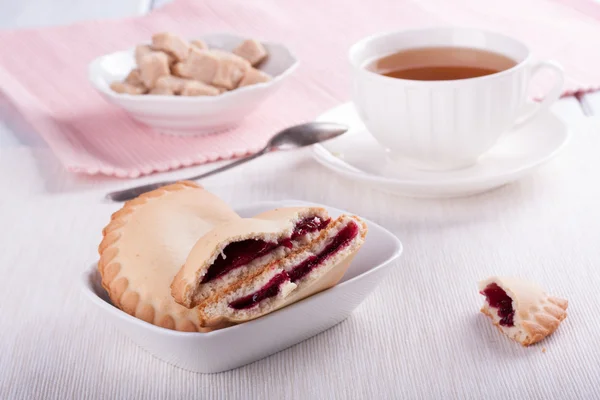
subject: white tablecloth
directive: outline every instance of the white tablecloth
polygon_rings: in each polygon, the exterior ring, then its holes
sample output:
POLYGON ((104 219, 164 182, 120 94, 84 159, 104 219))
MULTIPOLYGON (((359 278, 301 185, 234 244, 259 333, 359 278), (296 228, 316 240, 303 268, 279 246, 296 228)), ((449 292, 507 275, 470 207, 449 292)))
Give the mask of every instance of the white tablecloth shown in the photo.
MULTIPOLYGON (((600 119, 586 119, 575 126, 573 140, 564 153, 529 178, 483 195, 451 200, 415 200, 384 194, 341 178, 318 165, 307 153, 271 154, 244 167, 206 180, 203 184, 235 206, 255 201, 290 198, 320 202, 355 212, 392 230, 404 243, 406 251, 389 278, 346 321, 320 335, 270 357, 238 369, 215 375, 192 374, 157 360, 120 335, 80 293, 80 273, 95 260, 101 229, 118 205, 102 202, 105 191, 132 184, 105 179, 87 179, 66 173, 47 149, 7 148, 0 150, 0 246, 0 399, 133 398, 266 399, 396 399, 515 399, 600 398, 600 323, 596 313, 600 306, 600 119), (502 336, 479 311, 483 298, 477 292, 477 281, 492 274, 516 274, 535 280, 553 294, 570 299, 569 316, 556 333, 540 344, 526 349, 502 336)), ((192 170, 175 173, 183 177, 192 170)))

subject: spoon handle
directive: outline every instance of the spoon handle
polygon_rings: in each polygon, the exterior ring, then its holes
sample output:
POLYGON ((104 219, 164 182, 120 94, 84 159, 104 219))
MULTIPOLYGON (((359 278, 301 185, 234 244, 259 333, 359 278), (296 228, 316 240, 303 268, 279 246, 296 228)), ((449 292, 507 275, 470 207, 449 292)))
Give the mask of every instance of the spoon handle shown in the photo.
POLYGON ((207 172, 187 179, 188 180, 196 180, 208 177, 221 172, 225 171, 229 169, 240 165, 257 158, 263 155, 269 150, 266 146, 265 148, 254 154, 240 159, 220 167, 207 172))
MULTIPOLYGON (((123 190, 112 192, 106 195, 107 199, 117 202, 121 202, 133 199, 144 193, 151 191, 176 182, 177 181, 164 181, 151 184, 143 185, 123 190)), ((208 177, 240 165, 257 158, 267 153, 271 148, 266 147, 254 154, 244 158, 239 159, 235 161, 225 165, 202 174, 197 175, 184 180, 197 180, 208 177)))

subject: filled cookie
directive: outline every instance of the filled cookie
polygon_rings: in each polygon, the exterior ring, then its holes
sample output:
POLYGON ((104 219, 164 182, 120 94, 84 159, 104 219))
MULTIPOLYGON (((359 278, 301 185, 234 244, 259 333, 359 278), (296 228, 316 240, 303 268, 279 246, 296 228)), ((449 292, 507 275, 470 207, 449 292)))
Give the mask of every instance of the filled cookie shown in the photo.
POLYGON ((486 297, 481 312, 488 316, 501 332, 524 346, 528 346, 542 340, 554 332, 567 315, 566 310, 568 306, 568 301, 564 299, 547 295, 545 291, 536 284, 518 278, 504 277, 491 277, 479 283, 480 293, 486 297))
POLYGON ((240 280, 244 280, 260 272, 269 264, 284 257, 300 247, 304 246, 314 238, 331 222, 325 209, 313 207, 293 207, 273 210, 250 218, 240 219, 217 226, 201 238, 193 247, 185 263, 174 279, 172 285, 172 295, 177 302, 189 308, 195 307, 202 301, 240 280))
POLYGON ((220 199, 192 182, 181 182, 145 194, 126 203, 123 208, 112 215, 110 223, 103 229, 103 239, 98 249, 100 257, 98 268, 102 278, 102 284, 108 293, 113 304, 129 314, 158 326, 181 331, 203 331, 196 312, 175 302, 170 293, 170 283, 185 261, 190 251, 199 238, 219 224, 241 219, 231 208, 220 199))
POLYGON ((198 241, 192 250, 186 262, 173 281, 172 294, 177 302, 187 307, 196 307, 201 326, 214 329, 254 319, 333 286, 339 282, 354 256, 363 244, 367 231, 366 225, 359 217, 343 215, 332 221, 323 208, 282 208, 258 215, 253 218, 234 221, 217 227, 198 241))

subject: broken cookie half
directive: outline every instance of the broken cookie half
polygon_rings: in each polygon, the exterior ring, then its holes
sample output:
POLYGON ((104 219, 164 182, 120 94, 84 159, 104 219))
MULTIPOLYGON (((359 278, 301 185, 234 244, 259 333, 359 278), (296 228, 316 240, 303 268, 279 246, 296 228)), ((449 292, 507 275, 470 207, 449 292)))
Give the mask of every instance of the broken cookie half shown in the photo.
POLYGON ((509 277, 492 277, 478 283, 480 292, 486 299, 481 312, 490 317, 499 330, 512 339, 525 346, 539 342, 554 332, 567 315, 566 310, 568 306, 568 301, 564 299, 550 296, 541 288, 535 284, 521 279, 509 277))
POLYGON ((110 221, 103 230, 103 239, 98 248, 99 256, 98 269, 102 279, 102 284, 114 305, 129 314, 147 322, 164 328, 181 331, 208 331, 200 326, 196 312, 176 303, 171 296, 169 285, 186 259, 191 249, 199 238, 216 226, 242 219, 225 202, 193 182, 183 181, 153 190, 125 203, 123 207, 113 214, 110 221))
POLYGON ((181 269, 172 282, 171 293, 176 302, 188 308, 196 308, 201 326, 215 329, 254 319, 333 286, 342 278, 355 254, 363 244, 367 231, 366 225, 359 217, 343 215, 333 220, 323 208, 309 207, 292 207, 272 210, 250 218, 235 221, 218 226, 198 240, 181 269))

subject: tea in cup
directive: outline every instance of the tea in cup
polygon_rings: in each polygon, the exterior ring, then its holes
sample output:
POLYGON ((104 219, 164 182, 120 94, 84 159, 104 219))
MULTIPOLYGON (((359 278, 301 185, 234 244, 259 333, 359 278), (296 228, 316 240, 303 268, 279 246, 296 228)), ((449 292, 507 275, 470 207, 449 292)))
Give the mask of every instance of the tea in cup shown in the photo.
POLYGON ((350 58, 353 69, 353 102, 365 126, 380 144, 387 148, 391 159, 408 163, 417 169, 446 170, 471 166, 498 141, 502 134, 525 124, 556 101, 561 95, 564 78, 562 68, 553 61, 534 62, 527 46, 517 40, 501 34, 476 29, 456 28, 434 28, 429 29, 402 31, 375 35, 361 40, 350 48, 350 58), (554 86, 534 110, 523 114, 531 78, 542 69, 552 70, 556 77, 554 86))

